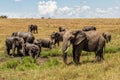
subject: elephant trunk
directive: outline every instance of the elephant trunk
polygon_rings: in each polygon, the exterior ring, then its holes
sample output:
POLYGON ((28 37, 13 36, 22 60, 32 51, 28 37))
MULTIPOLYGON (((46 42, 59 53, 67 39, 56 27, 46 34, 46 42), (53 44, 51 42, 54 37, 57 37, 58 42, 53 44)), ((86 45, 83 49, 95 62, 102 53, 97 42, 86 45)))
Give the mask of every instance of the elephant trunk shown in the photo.
POLYGON ((63 56, 63 60, 66 65, 67 63, 67 54, 70 44, 69 43, 71 42, 63 41, 62 48, 63 56))

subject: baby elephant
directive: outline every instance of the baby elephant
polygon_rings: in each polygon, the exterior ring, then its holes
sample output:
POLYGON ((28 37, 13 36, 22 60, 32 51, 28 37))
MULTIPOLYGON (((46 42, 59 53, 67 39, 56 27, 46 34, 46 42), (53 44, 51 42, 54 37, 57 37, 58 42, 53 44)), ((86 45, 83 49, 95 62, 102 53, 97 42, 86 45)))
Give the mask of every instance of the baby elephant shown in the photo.
POLYGON ((41 45, 39 44, 37 44, 25 43, 24 48, 24 52, 25 54, 30 56, 36 59, 40 56, 41 49, 41 45))
POLYGON ((104 32, 102 35, 105 39, 107 43, 111 41, 111 34, 108 32, 104 32))
POLYGON ((41 42, 41 47, 52 49, 52 43, 51 39, 47 38, 41 39, 43 38, 37 39, 37 40, 40 44, 41 42))
POLYGON ((10 55, 10 51, 12 48, 12 55, 14 56, 16 50, 17 48, 17 54, 21 54, 21 52, 23 56, 23 52, 20 51, 23 50, 24 42, 23 38, 15 37, 7 37, 5 41, 6 49, 8 55, 10 55))

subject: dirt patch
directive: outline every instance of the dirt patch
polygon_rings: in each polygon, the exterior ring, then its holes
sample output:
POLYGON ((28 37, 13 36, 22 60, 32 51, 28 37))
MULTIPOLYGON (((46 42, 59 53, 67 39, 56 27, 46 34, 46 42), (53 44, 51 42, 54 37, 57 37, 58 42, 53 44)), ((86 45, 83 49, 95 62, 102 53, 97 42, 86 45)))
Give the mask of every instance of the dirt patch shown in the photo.
POLYGON ((5 78, 0 78, 0 80, 5 80, 5 78))
POLYGON ((38 64, 43 64, 49 59, 47 58, 38 58, 37 61, 38 64))
MULTIPOLYGON (((5 62, 6 60, 6 58, 0 58, 0 62, 5 62)), ((0 78, 0 80, 1 80, 1 79, 0 78)))

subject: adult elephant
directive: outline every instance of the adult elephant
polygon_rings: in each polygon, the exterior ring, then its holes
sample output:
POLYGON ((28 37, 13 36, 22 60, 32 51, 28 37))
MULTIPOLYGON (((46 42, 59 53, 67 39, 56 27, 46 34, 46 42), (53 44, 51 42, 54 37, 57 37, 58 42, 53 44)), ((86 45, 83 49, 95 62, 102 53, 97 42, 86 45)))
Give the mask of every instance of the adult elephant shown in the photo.
POLYGON ((96 27, 92 26, 86 26, 81 30, 86 31, 96 30, 96 27))
POLYGON ((6 49, 8 55, 10 55, 10 51, 12 48, 12 55, 13 57, 17 48, 17 54, 21 54, 24 55, 23 52, 24 41, 23 38, 15 37, 7 37, 5 41, 6 49))
POLYGON ((63 36, 65 33, 65 31, 61 32, 53 32, 50 37, 51 37, 51 39, 54 45, 58 44, 57 45, 59 46, 60 41, 63 41, 63 36))
POLYGON ((15 36, 20 37, 24 39, 25 43, 28 42, 29 43, 33 43, 35 38, 31 32, 14 32, 13 31, 12 36, 15 36))
POLYGON ((111 33, 107 32, 105 32, 102 34, 105 39, 107 43, 111 41, 111 33))
POLYGON ((73 61, 76 63, 74 64, 78 64, 80 59, 79 60, 81 53, 81 51, 84 50, 90 52, 95 52, 95 56, 96 56, 95 62, 98 61, 100 61, 104 59, 103 56, 103 49, 105 46, 105 40, 102 35, 95 31, 89 31, 85 32, 80 30, 76 30, 74 31, 68 31, 64 34, 63 38, 63 42, 62 47, 63 57, 64 63, 68 64, 67 63, 67 55, 68 49, 70 46, 71 43, 72 45, 73 61))
POLYGON ((52 43, 51 39, 47 38, 40 38, 36 40, 38 41, 37 42, 41 43, 41 47, 52 49, 52 43))
POLYGON ((32 24, 28 26, 28 32, 32 32, 30 33, 34 32, 32 33, 38 33, 38 27, 39 26, 35 25, 32 24))

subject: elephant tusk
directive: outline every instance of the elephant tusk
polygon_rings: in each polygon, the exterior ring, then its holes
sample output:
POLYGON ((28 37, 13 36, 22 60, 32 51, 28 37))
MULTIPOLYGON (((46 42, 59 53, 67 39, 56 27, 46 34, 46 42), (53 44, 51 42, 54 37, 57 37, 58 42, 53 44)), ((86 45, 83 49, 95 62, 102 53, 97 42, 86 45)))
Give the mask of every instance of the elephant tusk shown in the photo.
POLYGON ((67 53, 68 52, 68 48, 63 52, 67 53))

